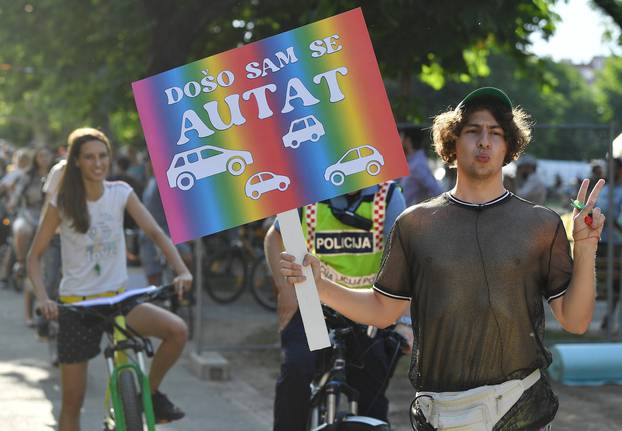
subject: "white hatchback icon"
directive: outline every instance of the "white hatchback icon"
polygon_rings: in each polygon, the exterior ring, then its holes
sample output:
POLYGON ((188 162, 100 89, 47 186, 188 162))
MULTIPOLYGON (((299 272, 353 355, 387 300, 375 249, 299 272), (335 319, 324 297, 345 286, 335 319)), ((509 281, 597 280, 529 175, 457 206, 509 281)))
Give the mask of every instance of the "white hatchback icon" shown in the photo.
POLYGON ((208 145, 197 148, 176 154, 173 158, 167 172, 167 179, 171 188, 178 188, 185 191, 193 187, 196 180, 227 171, 232 175, 237 176, 241 175, 244 171, 247 165, 253 163, 253 159, 251 153, 247 151, 230 150, 208 145))
POLYGON ((266 172, 260 172, 253 175, 247 180, 245 187, 245 195, 255 200, 259 199, 263 193, 274 190, 285 191, 288 187, 290 183, 290 179, 286 176, 280 175, 265 171, 266 172))
POLYGON ((315 142, 319 140, 319 138, 325 134, 324 126, 312 115, 310 115, 305 117, 292 121, 288 132, 282 139, 285 147, 298 148, 300 144, 307 141, 311 141, 315 142))
POLYGON ((374 176, 378 175, 384 163, 384 158, 375 148, 369 145, 364 145, 349 150, 335 163, 327 168, 324 175, 326 181, 330 181, 337 186, 342 185, 346 176, 365 171, 370 175, 374 176))

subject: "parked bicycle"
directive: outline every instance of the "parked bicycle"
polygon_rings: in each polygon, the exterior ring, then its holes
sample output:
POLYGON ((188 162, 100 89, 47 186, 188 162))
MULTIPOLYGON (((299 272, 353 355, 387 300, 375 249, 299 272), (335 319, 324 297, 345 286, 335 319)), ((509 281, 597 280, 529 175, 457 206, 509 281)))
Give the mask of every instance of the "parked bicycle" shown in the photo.
MULTIPOLYGON (((347 360, 347 346, 349 339, 353 336, 357 325, 332 309, 324 306, 323 309, 326 319, 332 346, 330 358, 322 371, 311 383, 311 395, 309 421, 307 429, 311 431, 390 431, 390 426, 387 422, 370 417, 358 415, 358 391, 347 382, 346 374, 347 360)), ((392 343, 395 347, 394 354, 386 378, 387 383, 393 373, 402 347, 406 342, 401 336, 392 330, 383 330, 384 334, 392 343)))
POLYGON ((272 278, 265 260, 263 248, 263 238, 265 234, 262 222, 257 222, 205 238, 204 279, 203 287, 208 295, 217 303, 226 304, 237 300, 248 287, 254 297, 260 305, 270 310, 276 310, 276 292, 273 287, 272 278))
MULTIPOLYGON (((55 234, 52 238, 45 252, 41 261, 43 266, 43 274, 46 291, 49 298, 55 301, 58 301, 59 288, 62 277, 62 265, 60 261, 61 249, 60 236, 55 234)), ((56 367, 59 365, 57 351, 57 338, 59 330, 58 320, 46 320, 43 316, 39 316, 35 319, 36 325, 37 335, 40 341, 45 341, 48 347, 49 358, 52 365, 56 367)))
POLYGON ((203 286, 206 292, 215 302, 223 304, 231 303, 240 297, 246 286, 248 274, 248 266, 242 241, 237 237, 238 233, 234 229, 204 238, 205 250, 203 264, 204 271, 203 286))
POLYGON ((104 431, 143 431, 145 424, 148 431, 155 431, 155 420, 148 377, 145 364, 145 355, 151 357, 154 353, 151 341, 139 334, 126 324, 125 309, 132 301, 149 302, 175 295, 173 284, 159 287, 153 286, 130 290, 111 297, 105 297, 66 304, 59 304, 59 308, 83 315, 99 318, 105 330, 107 342, 104 352, 109 378, 106 389, 105 404, 107 415, 104 421, 104 431))
MULTIPOLYGON (((177 295, 170 295, 159 303, 165 308, 183 319, 188 329, 188 339, 192 341, 194 332, 194 309, 196 301, 194 295, 194 284, 191 290, 185 293, 182 299, 179 299, 177 295)), ((167 262, 165 257, 160 249, 156 249, 162 269, 162 276, 161 283, 164 285, 172 284, 175 277, 174 271, 167 262)))
POLYGON ((277 292, 271 271, 264 254, 262 249, 262 251, 255 259, 250 272, 249 282, 250 284, 251 292, 258 303, 269 310, 276 310, 277 302, 277 292))

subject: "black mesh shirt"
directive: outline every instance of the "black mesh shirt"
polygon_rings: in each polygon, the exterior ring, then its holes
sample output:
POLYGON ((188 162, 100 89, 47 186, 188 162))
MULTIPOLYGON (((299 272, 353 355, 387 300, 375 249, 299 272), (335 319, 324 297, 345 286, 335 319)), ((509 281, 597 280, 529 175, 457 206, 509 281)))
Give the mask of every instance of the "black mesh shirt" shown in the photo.
MULTIPOLYGON (((411 308, 416 349, 411 362, 410 378, 416 390, 437 392, 460 391, 484 385, 499 384, 510 379, 523 378, 536 369, 545 369, 551 362, 550 354, 543 345, 544 327, 543 298, 549 301, 564 294, 572 276, 572 261, 566 233, 558 215, 549 209, 535 205, 507 192, 500 197, 486 204, 475 205, 460 201, 447 193, 406 210, 395 223, 374 288, 381 293, 399 299, 412 299, 411 308)), ((545 376, 528 391, 494 429, 512 430, 543 426, 553 419, 558 405, 545 376)))

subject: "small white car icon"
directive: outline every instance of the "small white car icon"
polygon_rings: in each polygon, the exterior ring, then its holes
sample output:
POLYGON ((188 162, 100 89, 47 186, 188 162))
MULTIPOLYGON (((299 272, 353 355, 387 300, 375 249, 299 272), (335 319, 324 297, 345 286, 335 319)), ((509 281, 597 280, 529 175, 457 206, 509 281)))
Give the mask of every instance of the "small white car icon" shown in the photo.
POLYGON ((329 166, 325 171, 324 177, 326 181, 330 181, 337 186, 342 185, 346 176, 365 171, 370 175, 374 176, 378 175, 384 163, 384 158, 375 148, 369 145, 364 145, 349 150, 334 164, 329 166))
POLYGON ((292 121, 288 132, 282 139, 285 147, 298 148, 300 144, 307 141, 317 142, 321 136, 325 135, 325 131, 323 125, 312 115, 310 115, 305 117, 292 121))
POLYGON ((197 148, 176 154, 173 158, 167 172, 168 183, 171 188, 178 188, 185 191, 193 187, 196 180, 227 171, 234 176, 238 176, 243 173, 247 165, 253 163, 253 159, 251 153, 247 151, 230 150, 208 145, 197 148))
POLYGON ((260 172, 253 175, 247 180, 245 187, 245 195, 255 200, 259 199, 263 193, 274 190, 285 191, 290 184, 290 179, 285 176, 267 172, 260 172))

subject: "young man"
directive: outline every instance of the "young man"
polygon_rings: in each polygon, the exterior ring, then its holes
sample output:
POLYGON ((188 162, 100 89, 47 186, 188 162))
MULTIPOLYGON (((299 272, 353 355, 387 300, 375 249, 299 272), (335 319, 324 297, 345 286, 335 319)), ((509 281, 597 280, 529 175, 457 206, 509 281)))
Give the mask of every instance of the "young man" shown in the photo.
MULTIPOLYGON (((388 182, 302 208, 303 227, 308 247, 321 261, 324 276, 344 286, 354 289, 371 290, 372 284, 380 265, 383 250, 390 231, 397 217, 405 208, 403 195, 394 182, 388 182)), ((300 314, 294 292, 279 272, 279 256, 283 248, 280 232, 276 223, 267 233, 265 241, 266 256, 271 267, 278 290, 278 308, 282 355, 281 373, 277 381, 274 409, 274 431, 294 431, 306 429, 310 396, 310 384, 316 372, 319 353, 309 351, 300 314)), ((358 327, 354 335, 356 341, 348 346, 348 359, 354 359, 357 365, 346 369, 348 383, 359 392, 359 414, 387 421, 388 411, 388 401, 384 394, 387 386, 393 360, 398 352, 386 343, 385 334, 380 332, 372 338, 365 333, 366 327, 358 327)), ((396 326, 396 331, 406 338, 411 349, 413 336, 410 324, 403 321, 396 326)))
MULTIPOLYGON (((543 298, 547 300, 555 316, 568 332, 585 333, 591 320, 595 301, 594 276, 595 255, 604 220, 601 210, 593 207, 605 182, 599 180, 586 203, 587 179, 583 182, 577 197, 586 207, 575 211, 573 235, 575 245, 571 259, 567 238, 560 217, 552 211, 518 198, 503 188, 501 167, 518 157, 530 140, 529 117, 520 108, 513 108, 509 98, 500 90, 488 87, 469 93, 457 108, 435 117, 433 129, 435 146, 440 157, 457 167, 457 181, 454 189, 436 198, 408 209, 396 221, 373 291, 354 291, 342 288, 322 278, 315 258, 307 256, 304 262, 311 264, 322 301, 354 320, 382 327, 392 322, 410 302, 416 348, 409 374, 417 393, 412 412, 418 430, 459 426, 472 430, 541 429, 548 426, 555 415, 559 403, 542 371, 551 363, 551 356, 543 346, 544 324, 543 298)), ((291 284, 303 280, 300 266, 284 252, 281 261, 281 271, 291 284)))

